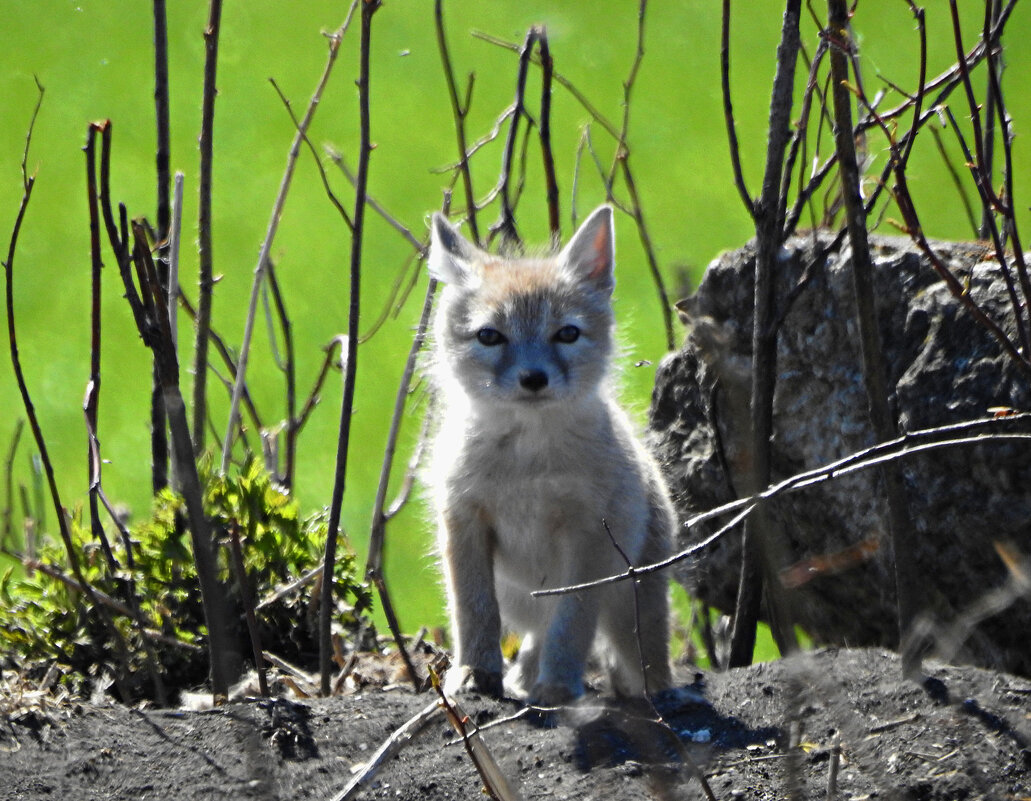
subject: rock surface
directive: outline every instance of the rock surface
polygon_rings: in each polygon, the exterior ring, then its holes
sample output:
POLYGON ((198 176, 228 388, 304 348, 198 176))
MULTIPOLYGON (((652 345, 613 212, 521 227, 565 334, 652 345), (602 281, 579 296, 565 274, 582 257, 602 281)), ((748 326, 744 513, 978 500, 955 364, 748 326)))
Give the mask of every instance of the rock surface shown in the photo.
MULTIPOLYGON (((679 304, 689 332, 685 345, 660 365, 651 410, 651 435, 682 519, 748 493, 748 447, 754 244, 714 260, 694 296, 679 304)), ((867 415, 852 294, 850 248, 829 249, 833 237, 823 232, 793 239, 782 249, 776 286, 781 322, 778 336, 772 465, 774 481, 824 465, 875 443, 867 415)), ((876 301, 894 414, 903 433, 987 416, 991 407, 1031 408, 1030 384, 987 331, 973 320, 907 238, 872 237, 876 301)), ((920 601, 936 630, 1009 576, 995 544, 1009 544, 1025 555, 1031 554, 1031 445, 1026 440, 933 450, 903 461, 905 484, 913 523, 920 601)), ((876 472, 869 469, 778 498, 771 511, 783 534, 776 568, 798 587, 787 593, 794 618, 821 643, 897 646, 894 581, 884 506, 876 472)), ((1028 675, 1031 671, 1031 600, 1024 598, 979 625, 967 640, 962 658, 1028 675)), ((1012 309, 997 267, 984 245, 933 243, 946 265, 970 286, 971 296, 1013 335, 1012 309)), ((741 537, 734 532, 681 566, 679 577, 693 594, 726 611, 734 607, 741 537)), ((682 548, 708 536, 719 524, 708 523, 680 531, 682 548)))

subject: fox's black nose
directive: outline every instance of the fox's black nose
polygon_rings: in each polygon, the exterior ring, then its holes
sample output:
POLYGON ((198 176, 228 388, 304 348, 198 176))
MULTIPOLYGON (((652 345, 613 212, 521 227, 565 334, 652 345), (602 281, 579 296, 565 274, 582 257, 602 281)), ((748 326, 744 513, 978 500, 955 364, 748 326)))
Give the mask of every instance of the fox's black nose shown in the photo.
POLYGON ((533 392, 537 392, 544 388, 548 385, 548 377, 545 371, 537 369, 522 370, 519 375, 519 382, 522 387, 533 392))

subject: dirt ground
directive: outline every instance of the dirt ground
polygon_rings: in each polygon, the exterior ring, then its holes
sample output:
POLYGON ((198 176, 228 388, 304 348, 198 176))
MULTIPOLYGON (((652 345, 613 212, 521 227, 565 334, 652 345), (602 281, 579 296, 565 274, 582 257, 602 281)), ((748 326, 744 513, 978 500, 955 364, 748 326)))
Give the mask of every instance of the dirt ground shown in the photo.
MULTIPOLYGON (((930 680, 922 684, 901 680, 897 656, 877 650, 824 650, 793 659, 720 673, 681 672, 684 684, 660 697, 655 705, 669 728, 648 720, 639 710, 617 709, 597 695, 547 721, 520 716, 518 704, 468 696, 461 705, 510 783, 523 799, 742 799, 825 798, 832 783, 839 799, 1031 799, 1031 680, 979 669, 926 662, 930 680)), ((433 702, 433 696, 396 688, 316 700, 244 700, 210 711, 134 710, 119 706, 71 706, 44 714, 25 712, 0 720, 0 799, 51 799, 334 799, 396 729, 433 702)), ((480 779, 465 748, 442 712, 434 709, 427 724, 371 776, 354 798, 433 800, 483 798, 480 779)))

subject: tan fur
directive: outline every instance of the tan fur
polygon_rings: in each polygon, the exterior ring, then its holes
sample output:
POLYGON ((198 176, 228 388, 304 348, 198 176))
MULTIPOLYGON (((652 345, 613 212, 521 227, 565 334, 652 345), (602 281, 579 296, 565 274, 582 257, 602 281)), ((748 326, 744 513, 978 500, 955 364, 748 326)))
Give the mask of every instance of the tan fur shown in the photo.
POLYGON ((445 680, 448 691, 472 688, 500 695, 503 663, 499 642, 504 629, 524 636, 518 659, 504 680, 509 692, 547 705, 582 695, 584 667, 592 646, 607 663, 614 691, 628 696, 669 686, 667 581, 661 574, 647 577, 636 586, 641 632, 636 632, 634 587, 627 581, 578 594, 535 599, 530 593, 623 572, 627 567, 605 527, 635 566, 657 561, 669 553, 674 515, 655 463, 636 440, 628 418, 615 401, 608 377, 612 346, 613 229, 611 209, 603 207, 592 214, 561 253, 550 259, 504 260, 476 249, 440 216, 434 216, 430 271, 445 283, 435 322, 435 380, 444 406, 428 473, 439 520, 439 541, 455 646, 455 664, 445 680), (484 345, 484 328, 503 338, 484 345))

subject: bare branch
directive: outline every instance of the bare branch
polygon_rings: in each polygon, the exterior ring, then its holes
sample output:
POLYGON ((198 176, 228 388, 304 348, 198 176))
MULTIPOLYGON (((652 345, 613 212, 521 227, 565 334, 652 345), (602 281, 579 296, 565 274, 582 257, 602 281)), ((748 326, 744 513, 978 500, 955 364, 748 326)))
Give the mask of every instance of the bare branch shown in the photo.
POLYGON ((304 135, 311 123, 336 59, 343 38, 359 1, 353 0, 345 20, 338 30, 329 37, 329 51, 325 68, 310 102, 307 111, 296 132, 287 159, 287 164, 273 208, 267 232, 261 247, 255 271, 238 363, 236 377, 222 453, 220 472, 225 473, 228 467, 239 411, 239 406, 245 380, 258 298, 268 259, 288 192, 304 135))
POLYGON ((119 565, 113 554, 100 520, 98 492, 101 479, 101 463, 97 433, 97 424, 101 383, 101 277, 103 264, 101 259, 100 226, 97 192, 95 149, 96 129, 90 125, 85 151, 87 166, 87 178, 90 231, 91 284, 90 339, 90 370, 83 408, 88 432, 87 453, 87 470, 89 493, 89 508, 91 533, 100 544, 110 573, 116 571, 119 565))
POLYGON ((297 132, 301 135, 304 142, 308 147, 313 157, 328 198, 346 224, 349 229, 353 230, 353 221, 330 185, 326 170, 316 149, 308 137, 306 131, 301 130, 301 124, 294 113, 290 102, 283 92, 274 78, 268 78, 287 111, 297 132))
POLYGON ((285 375, 286 389, 286 408, 285 433, 286 447, 285 464, 282 470, 277 468, 274 473, 286 489, 293 488, 296 465, 296 452, 298 421, 296 413, 296 363, 292 328, 292 324, 286 310, 284 301, 274 267, 269 264, 268 285, 273 297, 278 322, 283 336, 286 355, 282 368, 285 375))
POLYGON ((482 245, 476 215, 477 211, 469 161, 471 153, 466 144, 465 121, 469 108, 469 102, 475 77, 470 73, 466 99, 464 103, 459 98, 444 26, 442 0, 435 0, 434 11, 435 27, 438 45, 450 99, 459 156, 457 167, 462 179, 466 200, 466 212, 471 234, 475 242, 482 245))
POLYGON ((727 131, 730 154, 735 183, 739 194, 750 216, 755 217, 754 201, 745 184, 740 157, 740 149, 737 136, 730 85, 730 0, 723 0, 722 5, 721 43, 720 54, 721 82, 724 116, 727 131))
POLYGON ((979 237, 979 225, 975 217, 972 205, 958 173, 947 153, 941 138, 938 128, 932 127, 931 132, 945 168, 957 191, 964 209, 974 237, 979 237))
POLYGON ((358 796, 360 792, 376 774, 382 766, 399 753, 416 735, 441 714, 440 704, 435 700, 422 709, 395 731, 387 738, 342 791, 333 796, 332 801, 350 801, 358 796))
MULTIPOLYGON (((372 17, 380 6, 379 0, 362 0, 358 87, 360 138, 358 163, 355 184, 355 201, 351 242, 347 352, 337 448, 335 477, 328 522, 319 621, 320 671, 320 692, 328 696, 331 690, 332 648, 331 624, 333 611, 334 569, 342 503, 346 488, 346 476, 352 412, 356 380, 358 334, 360 307, 360 276, 369 162, 372 150, 370 134, 370 46, 372 17)), ((388 616, 388 622, 400 645, 396 622, 388 616)), ((381 597, 386 612, 390 600, 381 586, 381 597)), ((343 29, 334 38, 334 48, 338 48, 343 29)))
MULTIPOLYGON (((777 255, 783 241, 784 220, 780 219, 783 204, 780 196, 785 155, 789 140, 794 78, 800 44, 799 31, 801 0, 786 0, 781 39, 777 51, 777 66, 770 103, 766 160, 761 193, 755 207, 756 251, 752 346, 751 421, 751 490, 767 486, 771 477, 772 411, 776 372, 776 344, 774 283, 777 266, 777 255)), ((751 664, 763 584, 775 547, 774 538, 766 516, 761 508, 746 528, 729 663, 731 667, 751 664)), ((793 629, 780 621, 777 588, 771 585, 768 574, 765 578, 771 601, 774 634, 779 643, 791 644, 793 629)))
MULTIPOLYGON (((163 288, 168 288, 168 236, 171 218, 170 197, 171 188, 167 26, 165 0, 153 0, 154 29, 155 87, 154 92, 156 119, 157 232, 156 236, 158 251, 157 269, 160 282, 163 288)), ((151 426, 152 486, 155 492, 167 486, 169 458, 167 428, 164 405, 161 396, 160 381, 155 368, 152 372, 151 385, 151 426)))
POLYGON ((207 24, 204 31, 205 59, 199 144, 200 160, 198 183, 198 241, 199 275, 193 368, 194 380, 192 400, 193 405, 192 430, 195 454, 203 452, 205 444, 207 405, 207 371, 214 284, 212 244, 212 189, 214 110, 217 93, 217 66, 222 0, 210 0, 207 24))
POLYGON ((5 500, 2 517, 3 524, 0 533, 0 549, 7 547, 12 534, 12 519, 14 503, 13 482, 13 463, 24 427, 24 419, 18 418, 4 464, 5 500))
MULTIPOLYGON (((366 200, 367 205, 374 211, 389 225, 403 237, 413 248, 417 254, 424 254, 427 246, 425 241, 421 241, 414 233, 392 214, 372 195, 367 195, 366 200)), ((353 186, 356 180, 356 176, 348 167, 342 153, 326 145, 325 151, 329 157, 353 186)))
POLYGON ((229 531, 230 561, 238 587, 252 649, 252 656, 259 683, 259 691, 262 697, 270 697, 262 646, 255 613, 255 606, 250 583, 245 566, 238 527, 234 524, 229 531))
MULTIPOLYGON (((209 332, 210 341, 226 367, 232 379, 227 386, 227 393, 231 397, 233 389, 233 383, 237 374, 237 366, 228 346, 215 329, 211 328, 209 332)), ((242 405, 251 419, 254 429, 258 431, 264 430, 265 424, 250 395, 247 385, 245 383, 241 400, 242 405)), ((197 315, 197 309, 182 292, 180 287, 178 301, 189 317, 196 323, 197 315)), ((217 374, 216 369, 209 363, 208 369, 217 374)), ((209 419, 208 426, 213 425, 209 419)))
MULTIPOLYGON (((630 148, 628 142, 629 116, 632 90, 644 56, 644 34, 647 4, 646 0, 640 0, 638 13, 637 46, 628 76, 624 82, 624 118, 617 142, 616 158, 612 172, 619 165, 630 199, 630 213, 636 224, 639 236, 657 292, 666 338, 667 349, 672 350, 675 346, 673 323, 673 311, 659 267, 655 249, 647 226, 635 180, 630 167, 630 148)), ((608 186, 612 184, 610 175, 608 186)))
MULTIPOLYGON (((833 39, 830 53, 835 119, 835 137, 849 237, 852 250, 852 275, 865 389, 871 426, 877 439, 883 442, 897 437, 898 428, 889 406, 887 367, 884 360, 875 304, 873 269, 866 227, 867 216, 861 193, 861 177, 856 155, 851 112, 852 96, 848 88, 848 65, 850 57, 854 58, 849 30, 846 0, 828 0, 830 34, 833 39)), ((893 548, 899 636, 900 643, 915 619, 920 602, 914 568, 912 526, 902 475, 898 465, 888 463, 879 471, 885 488, 888 510, 888 534, 893 548)), ((927 49, 921 47, 920 81, 914 105, 914 126, 919 118, 922 99, 927 49)), ((915 663, 904 663, 906 674, 919 669, 918 658, 915 663)), ((920 12, 918 18, 921 34, 923 30, 923 18, 920 12)), ((909 153, 908 147, 902 157, 904 162, 909 153)), ((859 72, 854 72, 859 86, 859 72)))
POLYGON ((434 676, 433 686, 440 698, 439 704, 452 726, 459 735, 469 757, 482 780, 484 793, 494 801, 523 801, 517 785, 513 784, 503 772, 470 718, 453 698, 448 697, 434 676))
MULTIPOLYGON (((619 130, 612 122, 601 113, 593 103, 564 76, 557 71, 553 71, 552 76, 555 81, 569 92, 589 114, 592 118, 606 130, 614 140, 619 141, 619 130)), ((477 31, 473 31, 472 36, 494 45, 520 54, 522 49, 520 45, 477 31)), ((530 61, 538 66, 541 66, 540 57, 530 54, 530 61)))
MULTIPOLYGON (((401 422, 418 356, 425 341, 430 314, 438 281, 430 277, 428 284, 418 327, 409 352, 397 392, 375 498, 365 573, 367 579, 379 588, 383 580, 383 552, 386 525, 388 518, 385 507, 387 491, 399 434, 401 422)), ((400 639, 396 638, 398 647, 416 692, 421 689, 421 683, 409 656, 400 639)))
MULTIPOLYGON (((800 151, 804 153, 813 98, 818 95, 821 101, 820 112, 822 118, 826 103, 818 85, 818 72, 827 49, 826 39, 821 39, 810 65, 809 77, 803 96, 799 119, 785 163, 781 192, 779 215, 785 218, 784 227, 784 237, 790 236, 794 232, 799 212, 806 201, 803 197, 805 190, 800 190, 796 199, 794 209, 789 217, 786 210, 789 187, 795 163, 800 151)), ((817 185, 811 183, 807 190, 809 196, 817 185)), ((827 173, 819 176, 820 183, 827 173)), ((811 180, 817 180, 817 175, 812 175, 811 180)), ((802 170, 800 165, 800 182, 802 170)))
MULTIPOLYGON (((86 581, 76 549, 72 540, 66 515, 60 497, 49 454, 39 421, 27 387, 19 354, 15 318, 13 287, 14 273, 14 260, 18 239, 35 183, 35 177, 28 175, 25 169, 35 123, 45 90, 37 81, 39 92, 38 100, 29 125, 22 162, 23 195, 11 234, 6 259, 3 263, 5 278, 5 300, 10 356, 21 398, 44 470, 54 508, 61 537, 71 567, 75 576, 83 586, 85 596, 114 639, 123 667, 127 671, 127 649, 124 639, 107 612, 98 602, 93 587, 86 581)), ((127 703, 130 697, 120 674, 116 673, 117 688, 127 703)))
POLYGON ((542 28, 538 43, 538 47, 542 69, 542 81, 539 125, 538 129, 542 152, 546 192, 546 201, 549 214, 549 226, 552 247, 556 249, 561 245, 561 230, 559 208, 559 194, 551 142, 551 102, 553 71, 553 64, 546 32, 542 28))
MULTIPOLYGON (((146 345, 152 350, 160 379, 163 399, 169 423, 178 488, 183 497, 186 509, 205 618, 208 630, 212 690, 216 703, 228 697, 229 684, 235 679, 235 661, 229 633, 226 591, 218 576, 216 558, 217 543, 203 507, 203 495, 179 381, 179 365, 172 342, 167 306, 151 256, 147 235, 142 224, 133 221, 133 256, 140 282, 141 319, 140 333, 146 345)), ((127 295, 131 278, 125 273, 127 295)))
MULTIPOLYGON (((718 541, 755 510, 759 503, 886 463, 942 448, 984 445, 1000 442, 1031 440, 1031 413, 1022 413, 1009 416, 967 421, 946 426, 908 432, 889 442, 879 443, 812 470, 802 472, 771 485, 759 493, 735 500, 693 516, 681 524, 685 529, 693 528, 701 523, 733 513, 735 517, 707 538, 659 562, 635 567, 633 576, 638 577, 662 570, 687 559, 718 541), (992 428, 1014 428, 1026 430, 991 432, 992 428), (984 434, 971 433, 979 429, 990 429, 984 434)), ((585 583, 532 592, 535 597, 573 593, 629 579, 631 575, 626 572, 585 583)))
POLYGON ((501 218, 491 229, 491 234, 500 233, 503 240, 503 248, 521 247, 521 239, 516 228, 514 212, 515 204, 510 189, 510 185, 513 172, 513 162, 517 145, 520 119, 525 116, 529 122, 529 115, 525 106, 525 92, 528 69, 534 48, 543 34, 543 29, 535 26, 529 30, 520 53, 516 84, 515 99, 513 103, 514 111, 504 146, 499 182, 501 205, 501 218))

